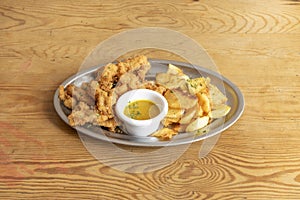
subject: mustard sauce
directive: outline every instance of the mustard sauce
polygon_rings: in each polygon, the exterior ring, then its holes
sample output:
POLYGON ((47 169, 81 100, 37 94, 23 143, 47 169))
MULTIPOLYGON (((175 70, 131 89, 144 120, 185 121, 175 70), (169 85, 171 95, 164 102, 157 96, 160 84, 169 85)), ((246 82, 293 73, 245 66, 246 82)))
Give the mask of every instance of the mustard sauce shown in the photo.
POLYGON ((136 120, 147 120, 153 118, 159 114, 160 112, 160 111, 157 105, 151 101, 149 100, 138 100, 130 102, 127 105, 124 110, 124 114, 129 117, 136 120))

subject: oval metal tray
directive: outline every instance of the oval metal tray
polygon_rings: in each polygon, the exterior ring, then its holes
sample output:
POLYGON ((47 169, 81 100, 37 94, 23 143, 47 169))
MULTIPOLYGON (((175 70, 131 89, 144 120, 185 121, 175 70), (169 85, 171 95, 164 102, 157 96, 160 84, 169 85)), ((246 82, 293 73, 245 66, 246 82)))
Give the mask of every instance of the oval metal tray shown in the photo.
MULTIPOLYGON (((112 133, 97 126, 85 127, 73 127, 79 134, 83 134, 94 138, 115 143, 136 146, 170 146, 190 143, 208 138, 219 134, 227 129, 235 123, 239 119, 243 112, 244 108, 244 99, 242 94, 238 87, 229 80, 228 79, 213 71, 205 68, 187 63, 167 60, 149 59, 151 64, 151 68, 145 77, 148 79, 153 79, 156 73, 167 71, 168 64, 172 64, 182 69, 184 73, 193 78, 201 76, 208 77, 211 79, 211 83, 215 85, 225 94, 228 99, 227 104, 232 108, 225 118, 216 120, 211 123, 208 130, 205 134, 181 133, 174 137, 169 141, 161 141, 154 137, 136 137, 125 134, 112 133)), ((79 85, 83 82, 91 81, 93 72, 105 65, 100 65, 82 71, 70 77, 60 85, 66 86, 69 84, 79 85)), ((56 111, 63 121, 69 125, 68 119, 67 117, 70 112, 63 104, 58 97, 59 90, 57 89, 54 96, 54 106, 56 111)))

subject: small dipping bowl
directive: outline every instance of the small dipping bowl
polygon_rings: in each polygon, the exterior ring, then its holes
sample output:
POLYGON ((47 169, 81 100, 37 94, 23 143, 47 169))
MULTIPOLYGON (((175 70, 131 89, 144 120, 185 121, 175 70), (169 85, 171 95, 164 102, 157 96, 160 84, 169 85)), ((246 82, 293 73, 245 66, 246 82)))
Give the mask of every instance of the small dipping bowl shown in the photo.
POLYGON ((134 89, 136 90, 131 90, 125 93, 118 99, 115 107, 115 111, 118 118, 122 123, 122 128, 126 132, 131 135, 138 136, 147 136, 156 131, 159 127, 161 122, 166 115, 168 111, 168 103, 166 99, 159 93, 151 90, 145 89, 134 89), (133 119, 125 115, 124 112, 125 108, 129 103, 138 100, 148 100, 154 103, 159 109, 159 114, 152 118, 145 120, 139 120, 133 119))

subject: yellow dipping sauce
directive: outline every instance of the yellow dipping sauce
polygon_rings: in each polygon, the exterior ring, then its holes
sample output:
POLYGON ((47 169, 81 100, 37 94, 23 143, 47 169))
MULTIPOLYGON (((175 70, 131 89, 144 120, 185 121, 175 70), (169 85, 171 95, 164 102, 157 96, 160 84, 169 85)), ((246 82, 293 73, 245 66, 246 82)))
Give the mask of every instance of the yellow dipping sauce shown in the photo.
POLYGON ((156 116, 160 113, 160 111, 157 105, 151 101, 149 100, 138 100, 130 102, 127 105, 124 110, 124 114, 129 117, 136 120, 147 120, 152 118, 156 116))

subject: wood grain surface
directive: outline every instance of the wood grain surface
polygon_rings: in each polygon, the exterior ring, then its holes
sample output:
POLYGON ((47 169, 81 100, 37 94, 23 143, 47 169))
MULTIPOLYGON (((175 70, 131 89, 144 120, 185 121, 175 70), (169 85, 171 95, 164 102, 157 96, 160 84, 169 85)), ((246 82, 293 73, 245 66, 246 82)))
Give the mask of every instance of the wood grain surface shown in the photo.
MULTIPOLYGON (((26 0, 20 1, 0 0, 0 182, 0 199, 158 199, 222 199, 300 199, 300 5, 300 1, 296 0, 251 1, 241 0, 210 1, 206 0, 160 1, 100 1, 62 1, 58 0, 42 1, 26 0), (171 164, 153 172, 137 173, 126 173, 105 165, 93 157, 85 148, 76 132, 65 124, 56 114, 52 102, 54 93, 59 84, 71 75, 77 72, 85 57, 95 48, 97 44, 118 33, 140 27, 163 27, 183 33, 203 46, 215 62, 221 73, 235 83, 243 92, 246 103, 244 114, 236 124, 223 133, 217 144, 207 157, 198 160, 198 153, 201 142, 194 143, 176 160, 171 164)), ((146 50, 145 55, 172 59, 177 55, 146 50)), ((145 153, 148 149, 123 147, 129 151, 145 153)))

